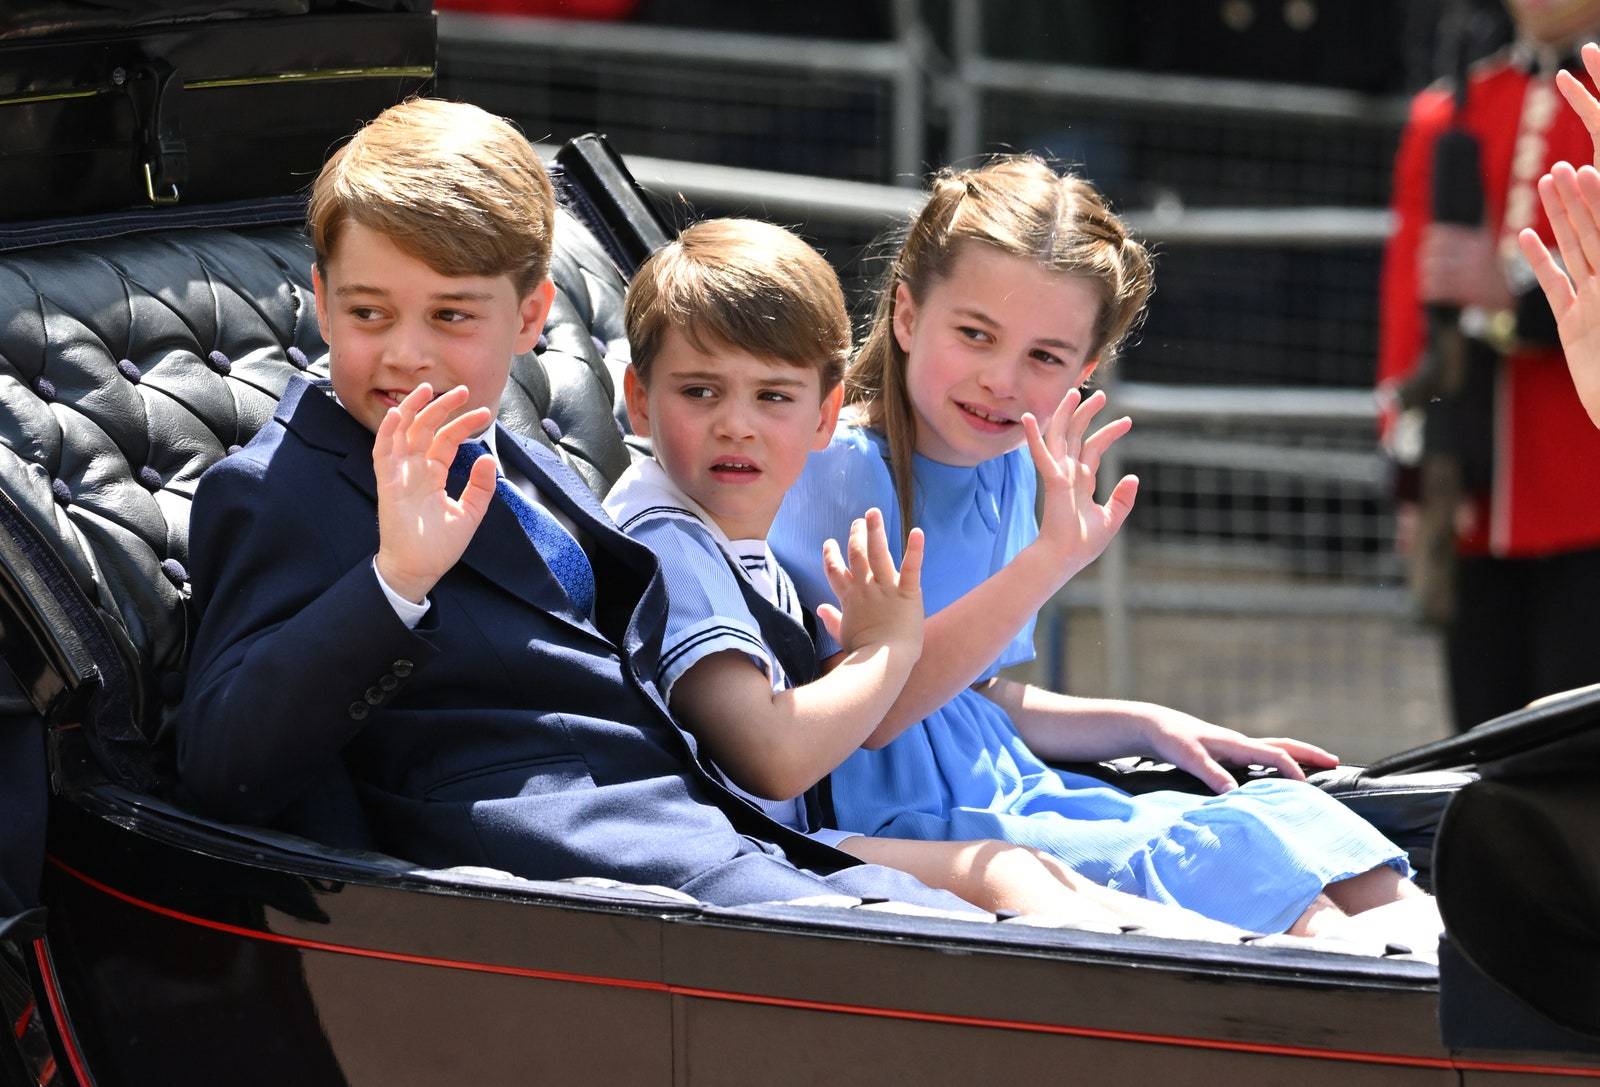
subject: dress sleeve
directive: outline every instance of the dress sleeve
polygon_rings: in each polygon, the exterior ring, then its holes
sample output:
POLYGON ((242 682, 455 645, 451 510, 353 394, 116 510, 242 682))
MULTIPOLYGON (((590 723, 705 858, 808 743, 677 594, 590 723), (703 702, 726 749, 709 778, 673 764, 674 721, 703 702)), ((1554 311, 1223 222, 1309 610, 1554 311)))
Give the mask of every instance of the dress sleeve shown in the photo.
POLYGON ((774 671, 757 622, 750 612, 736 578, 718 544, 703 528, 681 517, 652 519, 631 526, 628 534, 651 549, 658 559, 666 590, 668 614, 657 679, 658 687, 669 701, 672 685, 700 660, 713 653, 732 650, 746 654, 770 679, 774 671))
MULTIPOLYGON (((889 472, 879 449, 865 431, 852 427, 841 429, 827 448, 811 455, 800 478, 789 491, 768 536, 775 557, 794 582, 803 607, 813 615, 820 604, 838 604, 823 570, 823 543, 831 538, 845 545, 852 521, 876 505, 882 511, 896 564, 901 560, 900 518, 889 472)), ((841 651, 840 645, 818 624, 816 641, 819 660, 825 660, 841 651)))

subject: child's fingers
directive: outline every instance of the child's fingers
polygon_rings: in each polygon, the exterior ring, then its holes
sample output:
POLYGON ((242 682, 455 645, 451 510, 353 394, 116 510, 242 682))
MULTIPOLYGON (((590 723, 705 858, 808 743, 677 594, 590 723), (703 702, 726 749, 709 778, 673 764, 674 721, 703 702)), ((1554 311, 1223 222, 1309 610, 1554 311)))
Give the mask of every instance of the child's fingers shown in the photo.
POLYGON ((885 584, 894 584, 897 576, 893 557, 889 546, 887 534, 881 510, 873 506, 865 515, 867 539, 867 555, 870 574, 876 580, 885 584))
POLYGON ((851 582, 851 575, 845 564, 838 541, 830 537, 823 543, 823 567, 825 575, 835 596, 842 599, 851 582))
POLYGON ((1589 217, 1600 223, 1600 170, 1586 164, 1577 171, 1577 181, 1584 206, 1587 210, 1589 217))
POLYGON ((1081 458, 1086 433, 1095 416, 1103 409, 1107 402, 1107 397, 1103 390, 1096 390, 1074 411, 1066 432, 1065 455, 1075 461, 1081 458))
POLYGON ((412 424, 418 413, 432 398, 432 389, 428 383, 422 382, 403 398, 397 406, 389 410, 397 413, 397 424, 394 438, 397 443, 408 441, 412 424))
POLYGON ((375 466, 385 463, 392 454, 395 437, 400 425, 400 414, 398 408, 390 408, 386 412, 376 433, 373 448, 373 459, 375 466))
POLYGON ((1558 319, 1575 300, 1575 293, 1570 282, 1561 270, 1536 232, 1530 228, 1524 228, 1518 235, 1519 247, 1534 272, 1538 282, 1558 319))
POLYGON ((1283 751, 1297 763, 1322 768, 1332 768, 1341 764, 1338 756, 1317 745, 1287 737, 1268 737, 1260 741, 1283 751))
POLYGON ((1047 480, 1055 478, 1059 471, 1055 457, 1049 452, 1036 418, 1030 413, 1023 413, 1022 423, 1026 439, 1034 466, 1040 477, 1047 480))
POLYGON ((1045 428, 1044 435, 1047 447, 1053 450, 1061 448, 1066 439, 1069 424, 1082 399, 1081 388, 1072 388, 1058 405, 1045 428))
MULTIPOLYGON (((1563 70, 1557 73, 1556 84, 1565 99, 1582 120, 1594 143, 1597 159, 1600 159, 1600 105, 1576 77, 1569 72, 1563 70)), ((1600 65, 1600 50, 1595 50, 1592 43, 1583 49, 1583 59, 1593 77, 1600 65)))
POLYGON ((493 457, 483 456, 474 461, 466 483, 457 501, 462 510, 474 525, 480 524, 495 494, 497 472, 493 457))
POLYGON ((449 420, 436 431, 426 453, 432 459, 441 461, 448 466, 453 460, 460 445, 486 429, 492 420, 491 410, 484 405, 449 420))
POLYGON ((1596 82, 1600 84, 1600 45, 1590 41, 1581 47, 1580 54, 1590 75, 1596 82))
POLYGON ((1576 235, 1587 269, 1600 268, 1600 233, 1580 191, 1577 174, 1569 164, 1559 164, 1552 170, 1557 191, 1565 205, 1568 227, 1576 235))
POLYGON ((1103 426, 1087 439, 1083 444, 1079 460, 1093 473, 1097 472, 1104 454, 1109 447, 1129 432, 1133 425, 1131 418, 1126 415, 1103 426))
POLYGON ((824 629, 835 642, 841 642, 842 622, 842 614, 837 607, 829 604, 821 604, 815 611, 824 629))
POLYGON ((465 385, 460 385, 440 394, 418 410, 408 432, 411 448, 418 450, 424 450, 430 447, 437 432, 460 408, 467 400, 469 393, 465 385))
POLYGON ((847 555, 849 570, 853 579, 859 583, 866 583, 870 570, 868 555, 866 519, 859 516, 852 521, 847 544, 847 555))
POLYGON ((1563 191, 1562 177, 1574 173, 1569 163, 1558 163, 1537 183, 1540 195, 1549 215, 1552 229, 1569 275, 1575 283, 1582 283, 1590 277, 1591 269, 1584 255, 1583 247, 1574 230, 1570 209, 1563 191))
POLYGON ((1105 505, 1110 518, 1112 534, 1119 531, 1134 507, 1139 483, 1137 476, 1129 474, 1118 481, 1105 505))
POLYGON ((1195 742, 1188 749, 1187 753, 1190 757, 1187 765, 1181 767, 1198 778, 1215 793, 1227 793, 1238 786, 1234 778, 1209 752, 1202 744, 1195 742))
POLYGON ((913 528, 908 535, 899 573, 899 588, 903 594, 916 594, 921 592, 920 581, 925 549, 925 539, 923 531, 919 528, 913 528))

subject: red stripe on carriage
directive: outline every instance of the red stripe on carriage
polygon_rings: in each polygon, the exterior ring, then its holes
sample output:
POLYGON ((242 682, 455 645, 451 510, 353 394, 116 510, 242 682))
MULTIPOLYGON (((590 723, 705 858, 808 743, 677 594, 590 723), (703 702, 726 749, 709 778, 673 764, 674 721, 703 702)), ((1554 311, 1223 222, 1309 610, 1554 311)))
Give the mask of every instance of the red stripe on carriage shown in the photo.
MULTIPOLYGON (((74 1032, 66 1016, 54 968, 43 937, 33 941, 35 956, 44 986, 48 1003, 57 1028, 56 1033, 62 1044, 69 1065, 80 1087, 92 1087, 94 1081, 87 1071, 86 1063, 78 1049, 74 1032)), ((48 1083, 55 1075, 55 1059, 52 1054, 41 1073, 44 1082, 48 1083)))
POLYGON ((24 1035, 28 1024, 31 1020, 35 1010, 35 1003, 30 1001, 16 1021, 14 1025, 14 1034, 16 1038, 21 1039, 24 1035))
POLYGON ((906 1010, 709 989, 632 979, 616 978, 417 955, 287 936, 208 919, 152 903, 107 885, 51 856, 50 863, 89 887, 141 909, 185 923, 251 939, 319 951, 443 968, 591 985, 659 992, 676 996, 871 1017, 1159 1045, 1390 1066, 1600 1078, 1600 1069, 1455 1059, 1245 1042, 906 1010))

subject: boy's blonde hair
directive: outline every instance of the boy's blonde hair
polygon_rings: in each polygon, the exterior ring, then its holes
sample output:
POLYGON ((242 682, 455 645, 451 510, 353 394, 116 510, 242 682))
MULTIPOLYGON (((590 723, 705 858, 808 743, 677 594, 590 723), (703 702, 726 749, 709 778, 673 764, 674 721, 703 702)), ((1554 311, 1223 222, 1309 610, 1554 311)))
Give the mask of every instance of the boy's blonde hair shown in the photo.
POLYGON ((308 229, 319 266, 325 269, 347 221, 355 221, 387 237, 398 247, 444 276, 510 276, 520 296, 528 293, 548 276, 555 205, 551 181, 531 145, 510 123, 469 104, 417 98, 386 109, 329 158, 313 184, 308 210, 308 229))
POLYGON ((634 276, 626 297, 625 327, 638 379, 648 384, 651 367, 670 329, 678 329, 700 350, 724 344, 762 358, 771 358, 817 370, 824 395, 840 382, 851 345, 851 330, 842 292, 835 271, 815 249, 785 228, 751 219, 711 219, 694 224, 648 258, 634 276))
POLYGON ((946 168, 935 178, 928 201, 912 223, 886 275, 869 330, 846 375, 845 403, 856 405, 865 422, 886 434, 904 534, 913 526, 912 459, 917 433, 905 378, 906 358, 893 333, 897 287, 904 283, 914 300, 921 301, 932 284, 949 276, 962 244, 980 243, 1033 262, 1045 269, 1088 280, 1100 290, 1101 304, 1086 357, 1107 364, 1140 319, 1154 283, 1150 258, 1090 182, 1070 174, 1060 175, 1044 160, 1034 155, 1006 155, 965 171, 946 168))

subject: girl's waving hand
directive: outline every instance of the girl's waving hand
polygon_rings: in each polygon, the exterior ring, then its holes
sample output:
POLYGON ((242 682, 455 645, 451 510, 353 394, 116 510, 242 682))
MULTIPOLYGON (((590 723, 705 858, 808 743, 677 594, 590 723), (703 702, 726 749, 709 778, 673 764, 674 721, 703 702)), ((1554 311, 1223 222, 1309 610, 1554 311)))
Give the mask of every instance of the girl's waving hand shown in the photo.
POLYGON ((1129 474, 1118 481, 1105 503, 1095 503, 1096 476, 1102 458, 1111 445, 1130 431, 1132 424, 1128 417, 1119 418, 1088 435, 1089 426, 1106 401, 1105 393, 1098 390, 1084 400, 1076 388, 1068 393, 1043 430, 1032 414, 1022 416, 1022 424, 1043 493, 1043 510, 1039 541, 1054 549, 1066 576, 1071 576, 1097 558, 1132 510, 1138 487, 1138 478, 1129 474))

